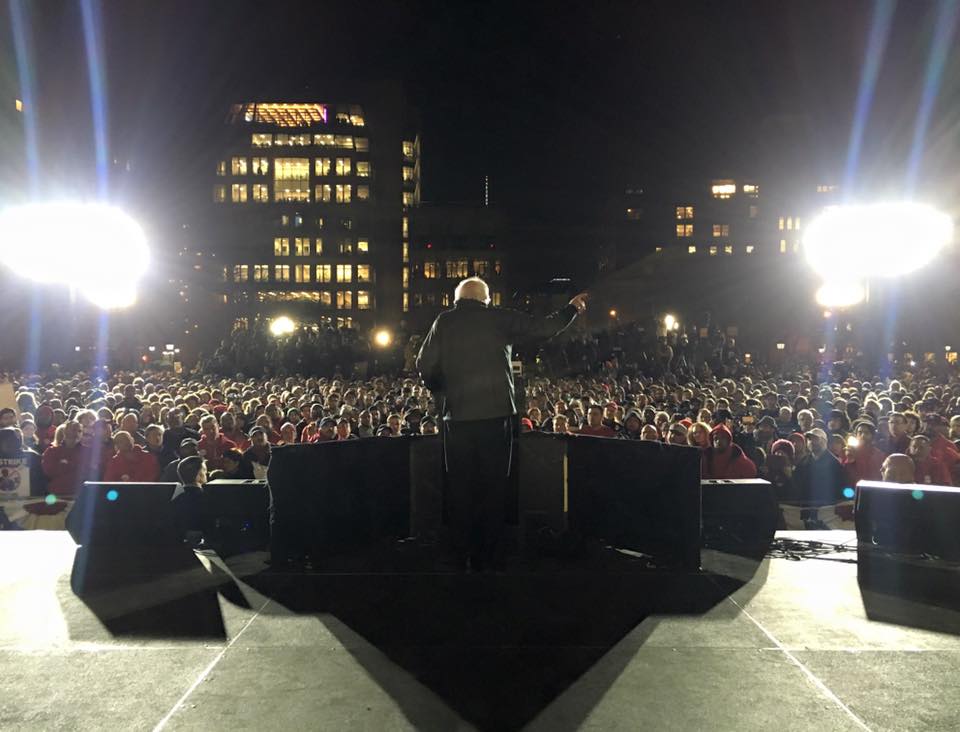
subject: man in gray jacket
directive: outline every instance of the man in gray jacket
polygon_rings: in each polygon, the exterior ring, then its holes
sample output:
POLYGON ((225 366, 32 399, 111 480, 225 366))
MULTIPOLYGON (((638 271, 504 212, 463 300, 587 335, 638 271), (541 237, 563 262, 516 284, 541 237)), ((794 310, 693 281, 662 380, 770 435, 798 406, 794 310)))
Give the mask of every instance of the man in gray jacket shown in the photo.
POLYGON ((499 547, 504 519, 504 502, 510 465, 512 432, 511 417, 517 413, 511 364, 513 344, 517 341, 543 340, 562 332, 586 308, 587 294, 582 293, 573 298, 567 307, 544 318, 537 318, 515 310, 488 307, 490 300, 488 287, 482 279, 474 277, 463 280, 456 288, 454 308, 438 315, 425 339, 417 358, 417 368, 442 409, 446 468, 449 482, 449 515, 455 547, 473 571, 487 569, 501 562, 499 547))

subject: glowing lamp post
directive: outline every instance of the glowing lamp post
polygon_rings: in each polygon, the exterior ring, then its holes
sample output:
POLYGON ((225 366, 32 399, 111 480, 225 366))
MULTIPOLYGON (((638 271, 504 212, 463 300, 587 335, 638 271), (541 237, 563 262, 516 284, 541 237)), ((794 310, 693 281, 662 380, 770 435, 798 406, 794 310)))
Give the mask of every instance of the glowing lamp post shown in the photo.
POLYGON ((294 321, 290 318, 286 316, 280 316, 271 321, 269 328, 272 335, 279 338, 293 333, 296 327, 294 321))
POLYGON ((387 348, 392 342, 392 335, 387 329, 380 329, 374 335, 374 343, 381 348, 387 348))

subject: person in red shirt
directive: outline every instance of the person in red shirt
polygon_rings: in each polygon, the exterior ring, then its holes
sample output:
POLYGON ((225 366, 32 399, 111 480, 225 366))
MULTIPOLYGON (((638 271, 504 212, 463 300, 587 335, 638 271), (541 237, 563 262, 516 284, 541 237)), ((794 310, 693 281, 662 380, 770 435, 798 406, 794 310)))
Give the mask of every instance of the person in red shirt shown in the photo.
POLYGON ((238 449, 242 452, 249 448, 251 444, 250 440, 237 425, 237 421, 235 416, 232 412, 226 411, 220 415, 220 430, 222 435, 227 439, 235 443, 238 449))
POLYGON ((131 435, 124 431, 119 431, 114 436, 114 446, 117 453, 108 461, 103 478, 104 482, 154 482, 159 478, 160 467, 156 457, 139 446, 136 446, 131 435))
POLYGON ((738 445, 734 444, 732 434, 727 426, 721 423, 712 429, 710 433, 711 447, 702 450, 701 471, 702 479, 747 479, 757 477, 756 465, 746 456, 738 445))
POLYGON ((860 421, 854 425, 854 433, 857 444, 849 446, 847 456, 843 462, 851 481, 854 486, 861 480, 881 481, 882 466, 886 457, 883 452, 873 445, 876 435, 876 428, 870 421, 860 421))
POLYGON ((219 432, 219 427, 216 417, 212 415, 205 415, 200 422, 202 436, 198 444, 199 455, 205 459, 209 471, 223 469, 223 453, 229 449, 236 449, 236 445, 233 441, 226 438, 219 432))
POLYGON ((88 462, 87 451, 81 444, 82 426, 76 422, 70 422, 64 425, 62 442, 54 444, 43 453, 41 464, 44 473, 48 479, 47 491, 59 497, 73 497, 85 479, 84 470, 88 462))
POLYGON ((603 419, 604 415, 603 410, 599 405, 593 405, 588 409, 587 416, 587 424, 580 428, 579 434, 584 435, 598 437, 614 438, 619 435, 615 430, 603 423, 603 419))
POLYGON ((916 435, 911 439, 908 451, 909 456, 913 459, 915 466, 915 482, 921 484, 952 486, 950 472, 945 464, 932 455, 932 447, 931 440, 925 435, 916 435))

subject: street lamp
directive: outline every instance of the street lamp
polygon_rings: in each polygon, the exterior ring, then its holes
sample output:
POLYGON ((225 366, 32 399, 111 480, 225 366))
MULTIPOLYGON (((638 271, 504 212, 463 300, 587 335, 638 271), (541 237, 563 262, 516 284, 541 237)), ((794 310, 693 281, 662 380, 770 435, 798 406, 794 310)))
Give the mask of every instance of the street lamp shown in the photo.
POLYGON ((392 335, 387 329, 379 329, 374 335, 374 341, 376 345, 382 348, 388 347, 392 341, 392 335))
POLYGON ((664 318, 664 326, 667 331, 675 330, 680 325, 674 315, 668 313, 664 318))
POLYGON ((293 320, 287 316, 280 316, 271 321, 269 328, 272 335, 279 337, 292 334, 295 330, 296 326, 293 320))
POLYGON ((609 312, 609 316, 614 319, 617 317, 617 310, 613 309, 612 308, 609 312))

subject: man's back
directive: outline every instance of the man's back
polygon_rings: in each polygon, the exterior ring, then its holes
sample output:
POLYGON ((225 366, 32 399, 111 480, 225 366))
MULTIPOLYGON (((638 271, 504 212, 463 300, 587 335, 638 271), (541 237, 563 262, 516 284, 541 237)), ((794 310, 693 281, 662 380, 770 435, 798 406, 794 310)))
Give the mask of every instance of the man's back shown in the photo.
POLYGON ((417 365, 427 385, 432 391, 442 393, 445 399, 445 418, 460 421, 480 420, 506 416, 516 413, 511 365, 512 343, 522 339, 546 339, 568 327, 578 310, 572 305, 545 318, 536 318, 515 310, 485 307, 484 303, 474 300, 460 299, 453 308, 439 315, 425 339, 417 360, 417 365))

